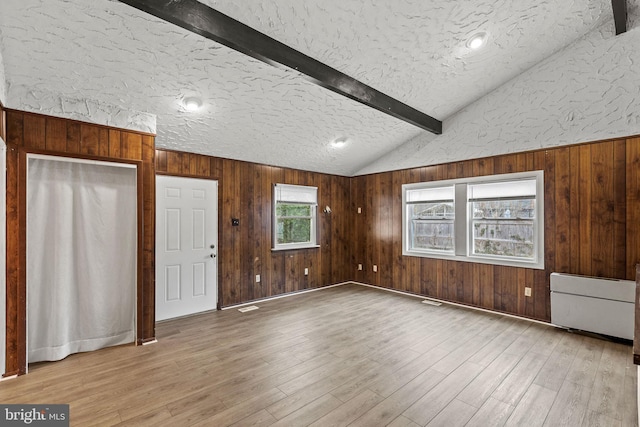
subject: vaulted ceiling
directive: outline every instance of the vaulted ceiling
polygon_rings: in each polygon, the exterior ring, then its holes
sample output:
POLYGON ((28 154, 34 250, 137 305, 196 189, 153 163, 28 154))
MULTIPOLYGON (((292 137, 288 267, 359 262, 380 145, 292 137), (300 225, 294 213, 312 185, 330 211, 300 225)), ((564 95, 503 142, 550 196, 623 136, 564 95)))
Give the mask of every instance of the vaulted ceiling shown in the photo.
MULTIPOLYGON (((428 142, 438 137, 418 127, 315 85, 295 70, 272 66, 114 0, 1 0, 0 5, 0 48, 7 84, 6 105, 11 108, 67 114, 106 124, 119 124, 118 117, 125 117, 128 127, 157 132, 156 147, 343 175, 353 175, 417 137, 428 142), (185 111, 182 102, 189 97, 201 98, 204 106, 196 112, 185 111), (347 138, 344 148, 335 148, 329 143, 337 138, 347 138)), ((407 105, 446 123, 452 115, 589 33, 613 20, 611 0, 467 1, 398 0, 383 2, 356 0, 326 0, 313 2, 294 0, 257 0, 249 2, 226 0, 201 0, 201 2, 407 105), (486 34, 486 45, 476 51, 468 47, 468 40, 476 33, 486 34)), ((628 0, 630 12, 638 11, 638 0, 628 0)))

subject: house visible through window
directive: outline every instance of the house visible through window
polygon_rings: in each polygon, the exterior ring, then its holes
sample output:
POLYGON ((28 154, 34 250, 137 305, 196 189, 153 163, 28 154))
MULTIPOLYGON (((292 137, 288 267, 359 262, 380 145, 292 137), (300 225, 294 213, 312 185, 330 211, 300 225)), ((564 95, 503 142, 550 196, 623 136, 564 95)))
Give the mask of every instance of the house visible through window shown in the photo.
POLYGON ((274 189, 274 205, 273 250, 295 249, 317 247, 316 238, 317 187, 282 184, 275 184, 274 189))
POLYGON ((411 190, 407 190, 406 196, 407 212, 409 222, 411 239, 410 248, 414 250, 419 250, 454 253, 454 221, 455 217, 454 202, 454 186, 444 187, 426 188, 411 190))
POLYGON ((529 172, 403 185, 403 255, 429 257, 534 268, 544 268, 543 207, 543 171, 529 172))
POLYGON ((536 212, 535 208, 536 200, 536 181, 534 177, 533 179, 505 182, 488 183, 469 186, 469 196, 472 212, 472 254, 480 256, 500 256, 534 260, 535 256, 535 226, 536 212))

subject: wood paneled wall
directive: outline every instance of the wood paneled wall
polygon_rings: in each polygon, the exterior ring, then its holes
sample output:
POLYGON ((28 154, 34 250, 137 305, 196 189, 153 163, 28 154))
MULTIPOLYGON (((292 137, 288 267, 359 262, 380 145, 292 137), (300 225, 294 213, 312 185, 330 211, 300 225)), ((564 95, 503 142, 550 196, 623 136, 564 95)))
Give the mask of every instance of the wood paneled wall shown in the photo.
POLYGON ((363 263, 364 269, 354 274, 357 281, 547 321, 550 317, 549 274, 555 272, 635 280, 635 266, 640 260, 640 138, 630 138, 486 158, 357 177, 352 182, 352 203, 354 211, 360 206, 363 212, 354 219, 353 249, 353 264, 363 263), (545 192, 545 270, 539 270, 414 257, 402 256, 402 225, 401 184, 526 171, 544 170, 545 192), (524 297, 524 287, 532 287, 532 297, 524 297), (373 272, 373 265, 377 265, 379 272, 373 272))
POLYGON ((6 110, 7 171, 7 352, 6 376, 25 372, 26 362, 26 153, 33 152, 60 156, 134 162, 139 165, 138 176, 143 182, 138 187, 138 197, 142 212, 138 219, 139 236, 138 277, 137 337, 139 343, 155 338, 155 210, 154 137, 150 135, 42 115, 10 110, 6 110))
POLYGON ((219 184, 219 240, 218 261, 220 306, 226 306, 351 280, 543 320, 550 321, 549 273, 560 272, 635 280, 635 266, 640 260, 640 138, 620 139, 349 178, 186 153, 154 149, 154 136, 12 110, 6 110, 7 173, 7 375, 23 372, 26 327, 25 246, 25 152, 35 152, 113 160, 131 160, 142 164, 143 229, 139 313, 138 335, 143 341, 154 337, 155 301, 155 173, 217 180, 219 184), (545 270, 539 270, 402 256, 402 225, 401 184, 544 169, 545 177, 545 270), (272 252, 272 187, 275 182, 319 187, 318 240, 321 248, 272 252), (524 287, 532 287, 532 297, 524 297, 524 287), (231 218, 240 218, 240 226, 231 226, 231 218), (321 212, 326 204, 332 208, 331 215, 321 212), (254 282, 256 274, 261 275, 261 283, 254 282))
POLYGON ((156 150, 156 173, 218 180, 219 187, 219 241, 218 261, 220 306, 227 306, 281 294, 319 287, 351 280, 353 268, 350 259, 352 214, 350 210, 350 178, 296 170, 180 152, 156 150), (306 185, 318 187, 318 241, 320 248, 286 251, 272 251, 272 210, 273 188, 274 183, 306 185), (239 218, 240 226, 231 225, 231 218, 239 218), (333 211, 329 214, 321 212, 327 204, 333 211), (257 284, 254 277, 259 274, 262 280, 257 284), (304 275, 304 268, 309 268, 309 276, 304 275))

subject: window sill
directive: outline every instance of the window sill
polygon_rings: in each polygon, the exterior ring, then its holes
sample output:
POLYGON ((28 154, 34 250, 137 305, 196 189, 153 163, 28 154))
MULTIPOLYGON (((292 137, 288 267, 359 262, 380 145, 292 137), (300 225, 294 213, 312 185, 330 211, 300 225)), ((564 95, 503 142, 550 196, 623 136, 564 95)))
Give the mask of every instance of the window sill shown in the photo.
POLYGON ((320 248, 320 245, 308 245, 304 246, 294 246, 290 247, 274 248, 271 249, 272 252, 277 252, 288 251, 304 249, 311 249, 320 248))
POLYGON ((527 261, 523 261, 507 258, 493 257, 475 256, 471 255, 467 256, 463 255, 448 254, 442 253, 406 251, 403 251, 403 256, 409 256, 427 258, 476 263, 481 264, 487 264, 499 266, 504 266, 544 270, 544 261, 537 261, 533 260, 527 261))

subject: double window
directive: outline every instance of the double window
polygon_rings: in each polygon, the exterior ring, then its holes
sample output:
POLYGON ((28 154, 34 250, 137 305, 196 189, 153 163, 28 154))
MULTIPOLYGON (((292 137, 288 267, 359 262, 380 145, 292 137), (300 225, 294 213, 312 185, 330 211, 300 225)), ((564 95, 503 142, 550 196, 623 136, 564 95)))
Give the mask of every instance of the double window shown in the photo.
POLYGON ((281 250, 317 247, 316 239, 317 187, 282 184, 275 184, 274 189, 274 211, 273 250, 281 250))
POLYGON ((543 171, 531 172, 403 185, 403 255, 409 255, 534 268, 544 268, 543 242, 543 171))

